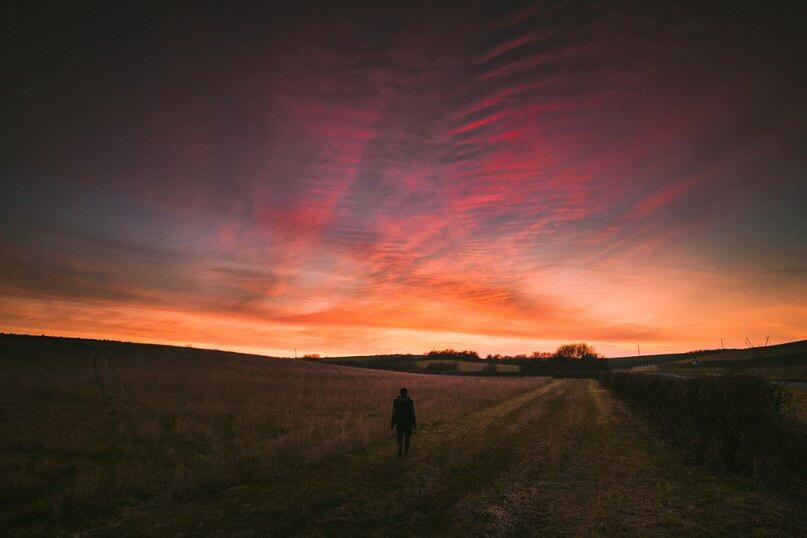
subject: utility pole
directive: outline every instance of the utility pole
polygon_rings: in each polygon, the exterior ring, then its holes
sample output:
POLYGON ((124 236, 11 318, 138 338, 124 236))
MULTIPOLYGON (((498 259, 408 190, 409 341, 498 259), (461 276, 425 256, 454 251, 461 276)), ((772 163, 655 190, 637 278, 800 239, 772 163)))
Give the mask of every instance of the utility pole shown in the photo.
POLYGON ((721 338, 721 350, 725 349, 724 348, 724 345, 723 338, 721 338))
POLYGON ((640 358, 641 356, 640 345, 641 344, 637 343, 637 353, 640 358))
POLYGON ((297 349, 295 346, 294 351, 294 357, 296 360, 297 356, 297 349))

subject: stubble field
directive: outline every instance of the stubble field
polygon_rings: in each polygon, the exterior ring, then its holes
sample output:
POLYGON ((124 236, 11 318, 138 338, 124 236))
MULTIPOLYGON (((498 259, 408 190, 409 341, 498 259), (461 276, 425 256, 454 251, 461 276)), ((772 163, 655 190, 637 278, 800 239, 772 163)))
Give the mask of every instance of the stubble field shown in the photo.
POLYGON ((658 436, 654 429, 594 380, 442 376, 370 370, 199 350, 115 343, 2 336, 0 340, 0 469, 2 473, 0 527, 4 535, 140 536, 144 535, 335 536, 380 535, 450 536, 609 535, 747 535, 801 536, 805 532, 804 491, 776 492, 755 481, 704 465, 658 436), (419 426, 408 458, 397 459, 389 426, 389 404, 401 386, 407 386, 416 402, 419 426))
POLYGON ((547 382, 539 379, 487 379, 418 375, 376 371, 192 349, 59 339, 4 337, 0 338, 0 467, 3 477, 0 493, 0 523, 7 528, 36 530, 89 528, 110 517, 150 502, 170 502, 257 480, 270 480, 293 469, 307 468, 337 453, 359 452, 389 436, 390 403, 404 385, 416 396, 421 427, 448 422, 547 382))

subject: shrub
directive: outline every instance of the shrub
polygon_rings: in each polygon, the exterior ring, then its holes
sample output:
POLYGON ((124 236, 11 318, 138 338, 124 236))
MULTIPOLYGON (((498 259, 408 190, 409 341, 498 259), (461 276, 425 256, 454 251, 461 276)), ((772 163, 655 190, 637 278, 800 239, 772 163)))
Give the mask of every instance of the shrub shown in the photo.
POLYGON ((678 444, 693 450, 705 460, 723 465, 728 469, 746 472, 756 477, 785 482, 793 480, 803 481, 807 470, 804 447, 807 440, 803 426, 796 421, 788 411, 785 392, 782 387, 758 378, 748 377, 714 377, 692 378, 624 373, 610 373, 601 376, 601 382, 618 396, 645 414, 678 444))

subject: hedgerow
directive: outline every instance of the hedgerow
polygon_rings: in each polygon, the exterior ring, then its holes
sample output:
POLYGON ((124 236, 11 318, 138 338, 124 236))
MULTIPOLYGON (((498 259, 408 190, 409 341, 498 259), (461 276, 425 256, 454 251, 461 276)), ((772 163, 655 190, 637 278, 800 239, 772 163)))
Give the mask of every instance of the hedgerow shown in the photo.
POLYGON ((607 373, 600 377, 601 383, 654 422, 666 436, 696 453, 704 460, 721 465, 728 469, 751 474, 755 477, 777 482, 804 483, 807 470, 807 437, 804 426, 795 419, 788 405, 787 393, 782 387, 754 377, 706 377, 692 378, 624 373, 607 373))

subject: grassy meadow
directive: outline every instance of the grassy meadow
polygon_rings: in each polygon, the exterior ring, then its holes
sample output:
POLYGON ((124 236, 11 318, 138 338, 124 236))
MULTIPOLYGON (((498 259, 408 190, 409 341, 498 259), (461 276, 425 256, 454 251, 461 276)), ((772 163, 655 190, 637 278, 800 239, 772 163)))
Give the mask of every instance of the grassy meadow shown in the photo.
POLYGON ((417 412, 421 427, 447 422, 533 388, 546 381, 538 379, 490 379, 404 374, 193 349, 81 340, 0 336, 0 470, 0 527, 32 530, 87 528, 130 507, 159 499, 181 499, 255 480, 267 480, 320 462, 337 453, 360 451, 388 437, 391 400, 404 385, 417 397, 417 412))
POLYGON ((674 443, 628 401, 591 379, 466 375, 435 375, 346 367, 323 361, 297 361, 177 347, 0 335, 0 529, 4 535, 159 536, 199 535, 220 536, 390 536, 659 535, 742 535, 803 536, 807 528, 804 487, 797 483, 779 490, 751 474, 728 472, 674 443), (419 425, 408 457, 397 459, 389 426, 391 400, 404 385, 415 399, 419 425))

